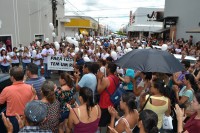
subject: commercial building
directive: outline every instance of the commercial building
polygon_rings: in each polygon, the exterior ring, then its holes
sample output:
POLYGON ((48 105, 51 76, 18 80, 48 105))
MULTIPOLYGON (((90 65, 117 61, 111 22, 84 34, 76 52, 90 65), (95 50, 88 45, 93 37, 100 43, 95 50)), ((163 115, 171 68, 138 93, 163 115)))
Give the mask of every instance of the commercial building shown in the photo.
POLYGON ((163 24, 164 28, 170 28, 170 39, 181 39, 179 38, 189 39, 189 36, 192 35, 193 37, 193 42, 196 42, 200 40, 200 15, 198 11, 199 9, 200 1, 198 0, 188 1, 190 0, 165 0, 165 7, 164 14, 164 18, 160 20, 164 23, 163 24))
POLYGON ((62 19, 60 19, 61 25, 60 29, 61 33, 62 36, 64 37, 68 36, 70 37, 74 37, 76 33, 77 33, 81 34, 80 33, 93 36, 96 35, 98 28, 98 22, 94 19, 90 17, 86 16, 66 16, 62 19), (66 21, 63 21, 64 20, 66 21))
POLYGON ((127 27, 128 36, 131 37, 137 37, 139 36, 140 38, 145 37, 151 36, 155 32, 160 30, 164 27, 163 26, 162 22, 158 22, 154 20, 158 19, 158 13, 162 13, 163 11, 163 9, 157 8, 138 8, 134 13, 130 12, 130 18, 129 25, 127 27), (153 14, 151 13, 154 12, 153 14))

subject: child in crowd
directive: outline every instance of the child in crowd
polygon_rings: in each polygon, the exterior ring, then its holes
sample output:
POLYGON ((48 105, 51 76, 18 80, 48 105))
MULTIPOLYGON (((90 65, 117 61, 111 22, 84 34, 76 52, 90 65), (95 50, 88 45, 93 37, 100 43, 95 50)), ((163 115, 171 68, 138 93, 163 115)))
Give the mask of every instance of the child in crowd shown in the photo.
POLYGON ((135 73, 133 69, 126 69, 126 72, 124 77, 121 77, 119 74, 118 76, 123 83, 122 84, 123 89, 127 91, 128 92, 133 92, 133 85, 132 80, 134 77, 135 73))

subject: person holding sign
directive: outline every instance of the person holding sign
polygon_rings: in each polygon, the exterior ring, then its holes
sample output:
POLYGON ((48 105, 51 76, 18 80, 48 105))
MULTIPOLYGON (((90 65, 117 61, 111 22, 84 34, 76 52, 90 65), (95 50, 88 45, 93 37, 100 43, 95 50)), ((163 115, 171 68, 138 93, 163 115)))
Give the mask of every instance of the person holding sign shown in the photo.
POLYGON ((47 57, 49 56, 53 56, 54 54, 54 50, 51 48, 50 47, 48 43, 47 42, 44 46, 46 47, 43 49, 41 54, 44 60, 43 59, 44 67, 44 76, 46 79, 50 79, 51 77, 50 76, 51 72, 52 71, 48 70, 47 61, 47 57))

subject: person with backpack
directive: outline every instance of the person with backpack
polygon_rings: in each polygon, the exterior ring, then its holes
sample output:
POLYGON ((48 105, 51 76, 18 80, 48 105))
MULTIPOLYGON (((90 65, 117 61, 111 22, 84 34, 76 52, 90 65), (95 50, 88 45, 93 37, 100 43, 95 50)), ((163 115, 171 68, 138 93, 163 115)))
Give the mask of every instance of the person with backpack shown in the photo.
POLYGON ((102 114, 100 119, 99 126, 100 127, 107 127, 110 122, 111 118, 111 116, 108 110, 109 105, 110 106, 114 106, 110 99, 109 93, 112 94, 114 93, 116 89, 118 84, 119 84, 119 80, 117 76, 114 74, 116 70, 117 66, 113 63, 111 62, 106 65, 106 69, 107 77, 106 76, 105 78, 103 73, 99 71, 97 74, 98 83, 97 84, 97 90, 100 95, 100 98, 99 105, 101 109, 102 114))

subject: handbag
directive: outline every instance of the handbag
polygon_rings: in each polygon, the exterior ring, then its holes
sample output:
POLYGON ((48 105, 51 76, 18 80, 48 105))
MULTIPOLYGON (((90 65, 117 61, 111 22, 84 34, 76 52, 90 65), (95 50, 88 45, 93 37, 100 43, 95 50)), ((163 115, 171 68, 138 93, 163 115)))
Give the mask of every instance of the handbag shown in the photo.
POLYGON ((115 80, 111 77, 115 84, 116 88, 116 89, 113 94, 110 93, 107 88, 105 89, 108 94, 109 94, 111 102, 115 105, 113 106, 118 106, 120 103, 120 99, 122 95, 122 94, 127 93, 124 89, 119 86, 121 85, 116 85, 115 80))
MULTIPOLYGON (((143 111, 146 105, 149 100, 151 95, 149 93, 149 97, 147 99, 139 112, 140 113, 143 111)), ((137 126, 133 129, 132 133, 139 133, 140 131, 139 127, 136 125, 137 126)))
POLYGON ((168 129, 172 130, 173 129, 172 118, 173 117, 169 116, 164 115, 163 118, 163 127, 162 125, 163 129, 168 129))

